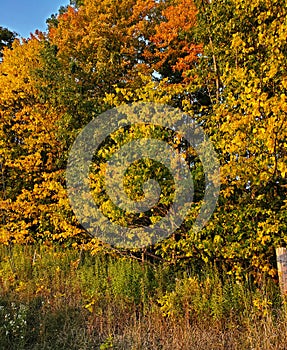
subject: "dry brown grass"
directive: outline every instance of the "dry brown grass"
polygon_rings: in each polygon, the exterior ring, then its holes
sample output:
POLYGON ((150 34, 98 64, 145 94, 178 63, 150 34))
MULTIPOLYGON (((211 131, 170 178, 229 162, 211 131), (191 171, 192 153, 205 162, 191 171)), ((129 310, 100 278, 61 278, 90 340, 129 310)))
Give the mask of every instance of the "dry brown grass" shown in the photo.
POLYGON ((77 261, 77 252, 60 250, 40 252, 36 263, 32 260, 34 249, 14 248, 14 272, 11 268, 10 258, 3 249, 0 261, 0 349, 11 350, 102 350, 110 349, 129 350, 287 350, 287 317, 278 294, 278 287, 268 278, 261 286, 249 284, 245 285, 231 280, 224 282, 213 270, 205 276, 184 276, 174 279, 173 272, 163 273, 158 266, 155 271, 146 271, 141 264, 133 261, 86 256, 84 261, 75 268, 72 262, 77 261))
MULTIPOLYGON (((269 316, 264 319, 250 320, 245 326, 231 322, 227 323, 206 321, 190 323, 183 319, 177 320, 172 320, 164 318, 159 314, 152 313, 140 319, 130 318, 128 323, 125 319, 125 326, 120 333, 109 333, 112 339, 113 349, 124 350, 287 350, 287 318, 282 316, 275 322, 269 316)), ((101 334, 101 340, 105 339, 104 334, 101 334)), ((105 337, 108 338, 108 333, 105 337)))

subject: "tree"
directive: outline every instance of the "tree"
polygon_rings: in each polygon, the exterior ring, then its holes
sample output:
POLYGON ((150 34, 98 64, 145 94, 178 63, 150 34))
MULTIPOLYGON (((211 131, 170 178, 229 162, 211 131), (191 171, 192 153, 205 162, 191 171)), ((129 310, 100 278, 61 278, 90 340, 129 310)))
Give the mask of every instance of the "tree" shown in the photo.
POLYGON ((202 52, 202 47, 201 43, 196 43, 194 39, 194 32, 196 25, 196 20, 197 10, 193 0, 178 0, 174 2, 166 2, 165 7, 162 8, 160 17, 161 21, 154 26, 154 34, 150 36, 151 45, 148 46, 145 53, 147 57, 152 60, 152 67, 164 78, 168 77, 170 83, 177 83, 187 79, 187 73, 193 68, 197 61, 200 53, 202 52))
POLYGON ((135 0, 102 3, 86 0, 83 6, 69 7, 59 14, 56 22, 50 23, 48 35, 37 33, 22 43, 16 41, 13 46, 13 50, 7 50, 0 74, 1 86, 0 94, 1 102, 0 112, 1 122, 1 151, 3 162, 2 167, 4 180, 2 195, 2 206, 7 213, 2 230, 2 242, 13 240, 17 242, 35 240, 62 239, 74 236, 83 231, 76 222, 69 206, 64 186, 64 174, 68 150, 77 132, 90 120, 106 108, 105 94, 114 90, 116 82, 122 86, 135 83, 138 72, 137 67, 142 67, 139 57, 142 53, 141 44, 133 31, 135 20, 130 17, 135 0))
MULTIPOLYGON (((187 262, 203 260, 217 265, 222 268, 238 273, 245 269, 258 276, 265 272, 275 276, 274 261, 274 247, 286 243, 286 163, 287 120, 286 115, 286 54, 285 45, 286 11, 285 2, 240 2, 228 1, 196 2, 198 10, 197 21, 194 32, 194 42, 189 42, 189 46, 203 44, 202 54, 198 56, 193 67, 184 73, 193 78, 190 83, 177 84, 176 90, 172 83, 172 79, 166 81, 165 96, 161 101, 176 102, 201 123, 214 142, 221 161, 222 188, 218 207, 206 228, 196 235, 188 230, 183 234, 160 245, 158 250, 165 258, 187 262)), ((139 96, 149 99, 157 98, 161 95, 162 81, 159 85, 152 84, 142 88, 139 96)), ((180 59, 181 52, 176 51, 174 59, 180 59)), ((164 49, 157 54, 165 56, 164 49)))
MULTIPOLYGON (((133 101, 157 102, 179 107, 199 122, 213 141, 221 161, 221 191, 218 206, 205 229, 197 234, 190 229, 202 203, 204 182, 203 167, 198 157, 185 140, 171 131, 166 132, 162 139, 170 144, 186 158, 195 179, 195 198, 194 205, 182 227, 154 249, 168 260, 192 263, 204 261, 238 273, 245 268, 255 274, 265 272, 274 275, 273 263, 274 247, 278 244, 286 244, 287 218, 286 214, 287 114, 286 39, 287 17, 285 1, 242 1, 228 0, 218 1, 180 0, 174 1, 106 0, 101 3, 90 0, 84 0, 64 9, 50 22, 47 36, 39 33, 21 43, 16 39, 11 49, 4 48, 4 59, 0 66, 0 110, 1 128, 0 151, 4 180, 1 205, 7 213, 2 230, 2 241, 39 239, 73 240, 83 233, 68 204, 63 178, 68 151, 79 131, 92 119, 111 107, 133 101)), ((170 205, 171 197, 159 203, 156 213, 134 218, 126 216, 112 205, 100 186, 104 171, 104 163, 112 153, 136 135, 158 136, 163 129, 133 126, 119 131, 106 140, 94 158, 93 183, 96 199, 108 217, 128 225, 133 218, 140 225, 158 220, 163 205, 170 205)), ((142 183, 150 176, 154 176, 159 165, 148 161, 137 164, 143 175, 140 180, 134 166, 127 173, 130 195, 135 198, 142 195, 142 183)), ((161 168, 158 175, 171 181, 166 186, 171 189, 173 185, 166 169, 161 168)))
POLYGON ((274 246, 286 243, 286 134, 287 130, 286 107, 286 68, 287 58, 285 48, 286 8, 285 1, 273 2, 213 1, 209 3, 198 2, 199 13, 198 20, 198 35, 204 44, 204 50, 198 66, 198 82, 209 94, 211 103, 207 111, 203 109, 206 127, 213 139, 221 158, 222 188, 219 207, 201 237, 205 245, 208 259, 218 259, 239 272, 243 267, 258 272, 267 271, 273 276, 275 272, 273 266, 274 246))
POLYGON ((53 240, 60 240, 64 237, 73 236, 79 232, 76 225, 73 225, 72 213, 67 211, 68 201, 64 186, 64 179, 62 159, 63 148, 58 136, 57 122, 59 117, 58 113, 49 102, 43 101, 38 89, 39 83, 37 76, 33 73, 36 69, 40 69, 42 63, 40 54, 44 40, 44 36, 40 34, 22 43, 17 40, 13 43, 11 50, 5 50, 4 59, 0 66, 0 116, 1 124, 0 135, 1 181, 1 208, 4 213, 0 233, 0 243, 16 242, 20 243, 27 242, 53 240))
POLYGON ((17 35, 17 33, 13 32, 8 29, 1 26, 0 27, 0 59, 2 58, 3 54, 3 49, 6 47, 11 48, 12 44, 15 39, 17 35))

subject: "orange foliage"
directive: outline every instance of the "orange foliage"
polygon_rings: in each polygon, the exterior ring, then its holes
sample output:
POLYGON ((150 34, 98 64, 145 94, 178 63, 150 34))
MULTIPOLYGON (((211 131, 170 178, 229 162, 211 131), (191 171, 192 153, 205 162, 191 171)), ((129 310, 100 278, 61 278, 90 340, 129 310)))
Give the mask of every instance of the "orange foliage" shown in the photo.
MULTIPOLYGON (((184 72, 191 69, 199 54, 202 50, 202 45, 195 44, 192 39, 192 31, 196 25, 196 18, 197 10, 193 1, 194 0, 179 0, 175 2, 175 4, 169 6, 162 11, 163 20, 155 27, 155 34, 151 36, 151 40, 156 46, 154 58, 158 59, 157 63, 154 65, 155 69, 160 71, 166 64, 174 71, 184 72)), ((150 56, 150 53, 145 53, 149 56, 150 56)))

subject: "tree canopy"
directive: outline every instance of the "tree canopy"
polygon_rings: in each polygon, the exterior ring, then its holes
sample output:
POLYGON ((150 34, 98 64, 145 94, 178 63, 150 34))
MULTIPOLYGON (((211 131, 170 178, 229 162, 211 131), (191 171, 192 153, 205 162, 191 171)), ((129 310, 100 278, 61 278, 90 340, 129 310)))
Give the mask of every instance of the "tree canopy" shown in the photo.
MULTIPOLYGON (((9 242, 58 241, 68 244, 83 245, 91 249, 103 249, 100 241, 89 239, 69 206, 64 178, 68 152, 77 134, 91 120, 110 108, 135 101, 158 102, 178 107, 197 121, 212 140, 221 163, 221 190, 216 210, 204 229, 197 233, 192 232, 191 227, 203 200, 204 173, 201 161, 187 142, 170 131, 159 137, 170 144, 187 159, 195 184, 194 205, 183 225, 168 239, 149 249, 173 263, 210 262, 237 274, 246 269, 255 274, 266 272, 274 276, 274 246, 287 244, 287 198, 287 92, 287 10, 286 1, 240 0, 209 1, 189 0, 164 1, 148 0, 105 0, 99 3, 92 0, 74 1, 49 20, 47 33, 36 33, 24 41, 15 40, 16 34, 0 26, 0 55, 4 55, 0 67, 0 154, 2 177, 0 201, 3 217, 0 232, 0 241, 5 244, 9 242)), ((95 197, 110 218, 121 221, 118 209, 108 205, 109 201, 102 192, 102 179, 103 165, 109 154, 139 131, 131 128, 107 141, 97 155, 93 172, 95 197)), ((153 176, 158 164, 145 162, 138 165, 144 176, 153 176)), ((145 224, 158 220, 163 214, 157 206, 157 211, 137 221, 145 224)), ((131 196, 142 194, 135 181, 129 181, 131 196)), ((161 130, 145 128, 141 133, 154 137, 161 130)), ((135 168, 131 168, 128 176, 135 177, 135 168)), ((168 178, 162 168, 160 176, 168 178)))
POLYGON ((2 52, 5 46, 6 47, 11 48, 12 44, 15 39, 17 35, 17 33, 11 31, 7 28, 0 26, 0 59, 3 55, 3 53, 2 52))

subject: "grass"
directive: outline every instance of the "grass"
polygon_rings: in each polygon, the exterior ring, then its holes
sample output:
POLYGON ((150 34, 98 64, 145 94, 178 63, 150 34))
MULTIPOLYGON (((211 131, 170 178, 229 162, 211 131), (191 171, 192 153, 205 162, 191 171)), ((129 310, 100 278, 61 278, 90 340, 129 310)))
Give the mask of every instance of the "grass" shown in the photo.
POLYGON ((287 316, 277 286, 273 280, 264 277, 260 285, 254 285, 248 278, 239 281, 228 275, 221 276, 216 270, 206 268, 199 274, 191 273, 188 269, 175 271, 174 267, 161 264, 151 265, 127 258, 112 257, 100 253, 94 256, 71 249, 56 247, 34 246, 15 246, 11 249, 2 246, 0 250, 0 349, 58 350, 119 349, 128 350, 151 349, 173 350, 208 349, 273 350, 286 349, 287 329, 287 316))

